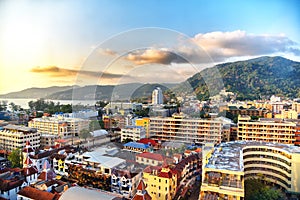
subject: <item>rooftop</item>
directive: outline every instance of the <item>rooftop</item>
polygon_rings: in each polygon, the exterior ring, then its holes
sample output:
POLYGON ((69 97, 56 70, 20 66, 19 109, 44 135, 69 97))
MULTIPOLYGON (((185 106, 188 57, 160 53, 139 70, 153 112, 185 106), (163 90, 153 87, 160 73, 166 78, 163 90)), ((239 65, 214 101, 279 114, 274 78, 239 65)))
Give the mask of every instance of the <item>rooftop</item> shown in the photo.
POLYGON ((160 161, 164 161, 164 156, 160 154, 156 153, 145 152, 141 153, 135 156, 140 157, 141 157, 154 160, 160 161))
POLYGON ((124 143, 124 147, 130 147, 134 148, 145 149, 149 148, 149 145, 141 143, 135 142, 129 142, 125 144, 124 143))
POLYGON ((125 160, 120 158, 107 156, 102 155, 102 154, 103 153, 94 151, 92 152, 85 152, 82 156, 86 158, 85 161, 96 163, 98 163, 105 167, 112 168, 120 164, 125 162, 125 160))
POLYGON ((208 168, 221 169, 225 169, 235 171, 243 171, 244 166, 243 165, 243 157, 242 152, 243 148, 247 147, 264 146, 269 148, 273 148, 277 149, 282 150, 288 153, 300 153, 300 147, 299 147, 292 145, 277 143, 264 142, 256 141, 231 141, 233 142, 222 143, 214 148, 213 153, 209 160, 209 161, 205 167, 208 168))
POLYGON ((28 198, 31 199, 35 199, 52 200, 57 199, 58 196, 52 193, 44 191, 28 186, 27 186, 18 192, 18 194, 28 198))
POLYGON ((3 127, 3 128, 7 130, 16 130, 22 132, 37 132, 37 129, 36 128, 32 128, 28 127, 15 125, 9 124, 3 127))
POLYGON ((106 192, 94 189, 89 189, 81 187, 79 187, 75 186, 77 187, 73 187, 69 188, 66 192, 64 192, 60 198, 60 200, 69 200, 80 199, 97 200, 101 199, 110 200, 116 200, 121 199, 123 198, 119 195, 108 192, 106 192))

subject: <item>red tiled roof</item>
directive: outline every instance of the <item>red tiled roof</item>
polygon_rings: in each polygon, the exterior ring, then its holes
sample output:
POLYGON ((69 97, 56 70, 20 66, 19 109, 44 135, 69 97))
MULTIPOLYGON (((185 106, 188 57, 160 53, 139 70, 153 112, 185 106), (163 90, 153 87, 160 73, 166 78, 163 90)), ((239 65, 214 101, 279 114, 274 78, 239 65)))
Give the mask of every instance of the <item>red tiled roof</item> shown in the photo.
POLYGON ((23 184, 24 180, 20 180, 16 177, 14 178, 9 180, 5 180, 0 178, 0 187, 2 191, 8 191, 17 187, 21 186, 23 184))
POLYGON ((143 138, 138 141, 137 142, 145 144, 149 144, 149 142, 152 146, 156 146, 158 144, 155 142, 156 141, 148 138, 143 138))
POLYGON ((28 168, 24 168, 23 172, 24 176, 30 176, 30 175, 38 173, 38 172, 37 168, 32 166, 33 167, 28 168))
POLYGON ((137 188, 137 190, 145 190, 146 187, 144 182, 142 181, 144 180, 141 180, 137 188))
POLYGON ((62 154, 54 153, 56 154, 52 154, 50 157, 51 161, 52 160, 55 158, 58 160, 65 160, 66 156, 67 155, 62 154))
POLYGON ((145 158, 159 161, 164 161, 164 156, 160 154, 147 152, 142 152, 144 153, 141 153, 137 155, 136 156, 145 158))
POLYGON ((24 162, 24 164, 28 165, 33 164, 33 163, 29 157, 28 156, 24 162))
POLYGON ((27 186, 18 192, 18 194, 31 199, 40 200, 54 200, 56 197, 56 195, 49 192, 39 190, 35 188, 28 186, 27 186))
POLYGON ((23 148, 22 152, 27 153, 34 152, 34 149, 31 147, 26 147, 24 148, 23 148))
POLYGON ((167 178, 172 178, 172 174, 173 175, 171 171, 167 172, 161 172, 157 175, 160 177, 167 178))
POLYGON ((146 192, 146 193, 142 195, 137 194, 131 199, 134 200, 152 200, 151 196, 146 192))
POLYGON ((51 180, 55 179, 56 175, 53 170, 48 170, 50 171, 45 172, 47 171, 43 171, 38 177, 38 179, 45 180, 51 180))
POLYGON ((147 166, 144 170, 145 173, 152 173, 153 171, 154 170, 159 171, 163 168, 160 166, 147 166))
POLYGON ((137 188, 138 192, 136 193, 132 199, 133 200, 149 200, 153 199, 151 197, 145 189, 146 187, 143 181, 144 180, 141 180, 137 188))

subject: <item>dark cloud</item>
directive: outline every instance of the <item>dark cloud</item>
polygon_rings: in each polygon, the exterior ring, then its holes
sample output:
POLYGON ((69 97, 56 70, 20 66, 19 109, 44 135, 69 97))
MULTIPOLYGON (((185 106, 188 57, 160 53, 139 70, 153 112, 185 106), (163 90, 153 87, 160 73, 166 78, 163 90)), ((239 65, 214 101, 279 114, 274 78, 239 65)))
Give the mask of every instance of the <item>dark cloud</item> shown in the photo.
POLYGON ((186 61, 176 54, 167 50, 168 49, 147 49, 145 50, 139 50, 128 54, 125 58, 128 60, 133 62, 138 65, 148 64, 152 63, 165 64, 165 65, 173 63, 182 63, 186 61))
POLYGON ((56 66, 51 66, 41 67, 37 66, 39 67, 35 67, 30 70, 31 72, 45 74, 52 77, 68 77, 72 76, 81 75, 89 77, 94 77, 98 78, 98 77, 110 79, 116 78, 120 78, 128 75, 118 74, 103 72, 104 73, 91 71, 82 70, 78 70, 61 68, 56 66))

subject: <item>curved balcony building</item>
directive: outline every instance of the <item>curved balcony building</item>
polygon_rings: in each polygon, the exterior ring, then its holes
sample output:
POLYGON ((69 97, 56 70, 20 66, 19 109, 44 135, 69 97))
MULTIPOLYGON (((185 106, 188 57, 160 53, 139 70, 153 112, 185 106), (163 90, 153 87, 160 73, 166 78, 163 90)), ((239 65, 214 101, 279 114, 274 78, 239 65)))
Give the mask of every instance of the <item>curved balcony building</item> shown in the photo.
POLYGON ((240 199, 244 199, 244 180, 251 177, 263 179, 280 187, 287 193, 300 193, 300 178, 298 173, 300 170, 300 147, 285 144, 251 141, 235 141, 233 142, 223 143, 215 147, 211 147, 205 146, 203 149, 203 160, 202 183, 200 195, 200 199, 228 199, 233 200, 240 199))

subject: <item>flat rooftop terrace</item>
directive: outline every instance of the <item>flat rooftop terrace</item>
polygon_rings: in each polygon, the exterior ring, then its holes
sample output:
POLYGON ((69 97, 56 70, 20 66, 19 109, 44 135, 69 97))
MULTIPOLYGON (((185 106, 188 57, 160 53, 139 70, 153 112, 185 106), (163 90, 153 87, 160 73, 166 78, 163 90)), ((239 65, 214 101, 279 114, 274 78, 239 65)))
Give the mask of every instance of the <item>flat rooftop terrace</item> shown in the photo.
POLYGON ((233 142, 222 143, 217 146, 213 147, 214 149, 212 155, 209 160, 209 161, 205 167, 207 168, 220 169, 236 171, 242 171, 244 170, 243 161, 243 148, 252 146, 255 147, 260 146, 264 146, 269 148, 273 148, 280 149, 288 153, 300 153, 300 147, 292 145, 276 143, 265 142, 255 141, 231 141, 233 142))

